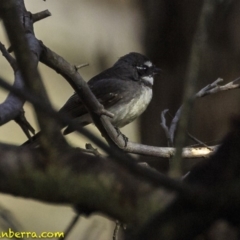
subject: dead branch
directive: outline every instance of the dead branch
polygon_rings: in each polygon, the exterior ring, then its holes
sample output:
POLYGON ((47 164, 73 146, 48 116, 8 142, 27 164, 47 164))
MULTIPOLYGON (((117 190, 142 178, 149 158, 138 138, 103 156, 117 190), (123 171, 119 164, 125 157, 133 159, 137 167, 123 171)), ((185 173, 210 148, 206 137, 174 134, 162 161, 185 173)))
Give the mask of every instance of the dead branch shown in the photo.
POLYGON ((52 15, 51 14, 48 10, 47 10, 45 10, 34 14, 32 14, 32 18, 34 23, 38 21, 42 20, 52 15))
MULTIPOLYGON (((194 95, 194 99, 204 97, 208 95, 209 95, 221 92, 235 89, 240 88, 240 78, 238 78, 224 85, 220 85, 218 84, 224 80, 220 78, 219 78, 212 83, 206 86, 200 90, 194 95)), ((182 113, 182 106, 181 106, 176 113, 170 125, 169 129, 169 133, 171 141, 172 142, 174 141, 174 137, 178 122, 182 113)))

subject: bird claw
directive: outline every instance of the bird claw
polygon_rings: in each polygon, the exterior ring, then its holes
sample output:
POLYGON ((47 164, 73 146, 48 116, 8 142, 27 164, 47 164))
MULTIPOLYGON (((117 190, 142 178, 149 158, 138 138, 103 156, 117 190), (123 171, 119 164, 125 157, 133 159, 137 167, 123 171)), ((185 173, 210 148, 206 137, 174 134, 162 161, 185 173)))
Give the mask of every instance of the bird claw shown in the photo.
POLYGON ((117 137, 122 136, 124 141, 125 142, 124 147, 127 147, 128 139, 129 138, 125 136, 119 129, 120 128, 115 127, 117 134, 118 134, 117 137))
POLYGON ((112 118, 114 117, 114 114, 107 110, 103 108, 102 108, 99 115, 104 115, 109 117, 112 118))

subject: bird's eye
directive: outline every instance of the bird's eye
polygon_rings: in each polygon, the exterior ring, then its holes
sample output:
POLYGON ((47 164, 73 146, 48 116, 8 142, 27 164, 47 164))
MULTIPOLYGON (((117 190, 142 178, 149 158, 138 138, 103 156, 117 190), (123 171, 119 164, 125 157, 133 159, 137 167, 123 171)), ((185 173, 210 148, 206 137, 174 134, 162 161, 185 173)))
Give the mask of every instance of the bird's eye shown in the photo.
POLYGON ((136 68, 140 71, 145 71, 149 68, 147 67, 149 66, 143 65, 139 66, 136 66, 136 68))

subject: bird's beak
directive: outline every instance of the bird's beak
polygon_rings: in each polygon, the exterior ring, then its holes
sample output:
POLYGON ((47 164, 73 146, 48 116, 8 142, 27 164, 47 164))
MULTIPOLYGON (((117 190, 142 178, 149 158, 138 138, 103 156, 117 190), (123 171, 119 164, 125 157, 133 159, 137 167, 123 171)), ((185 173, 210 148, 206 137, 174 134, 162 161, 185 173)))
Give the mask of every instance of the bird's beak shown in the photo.
POLYGON ((163 71, 159 68, 155 67, 154 66, 153 74, 155 75, 160 73, 161 72, 163 71))

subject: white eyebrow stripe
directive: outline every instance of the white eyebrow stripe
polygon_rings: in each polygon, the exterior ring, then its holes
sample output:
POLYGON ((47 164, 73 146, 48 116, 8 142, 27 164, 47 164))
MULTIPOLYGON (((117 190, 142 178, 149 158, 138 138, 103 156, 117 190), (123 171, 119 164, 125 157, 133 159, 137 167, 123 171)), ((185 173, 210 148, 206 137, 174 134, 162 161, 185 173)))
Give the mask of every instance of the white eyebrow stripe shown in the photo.
POLYGON ((152 67, 153 66, 152 62, 148 61, 147 61, 143 64, 149 67, 152 67))
POLYGON ((138 66, 135 68, 142 70, 142 69, 146 69, 146 67, 142 66, 138 66))

